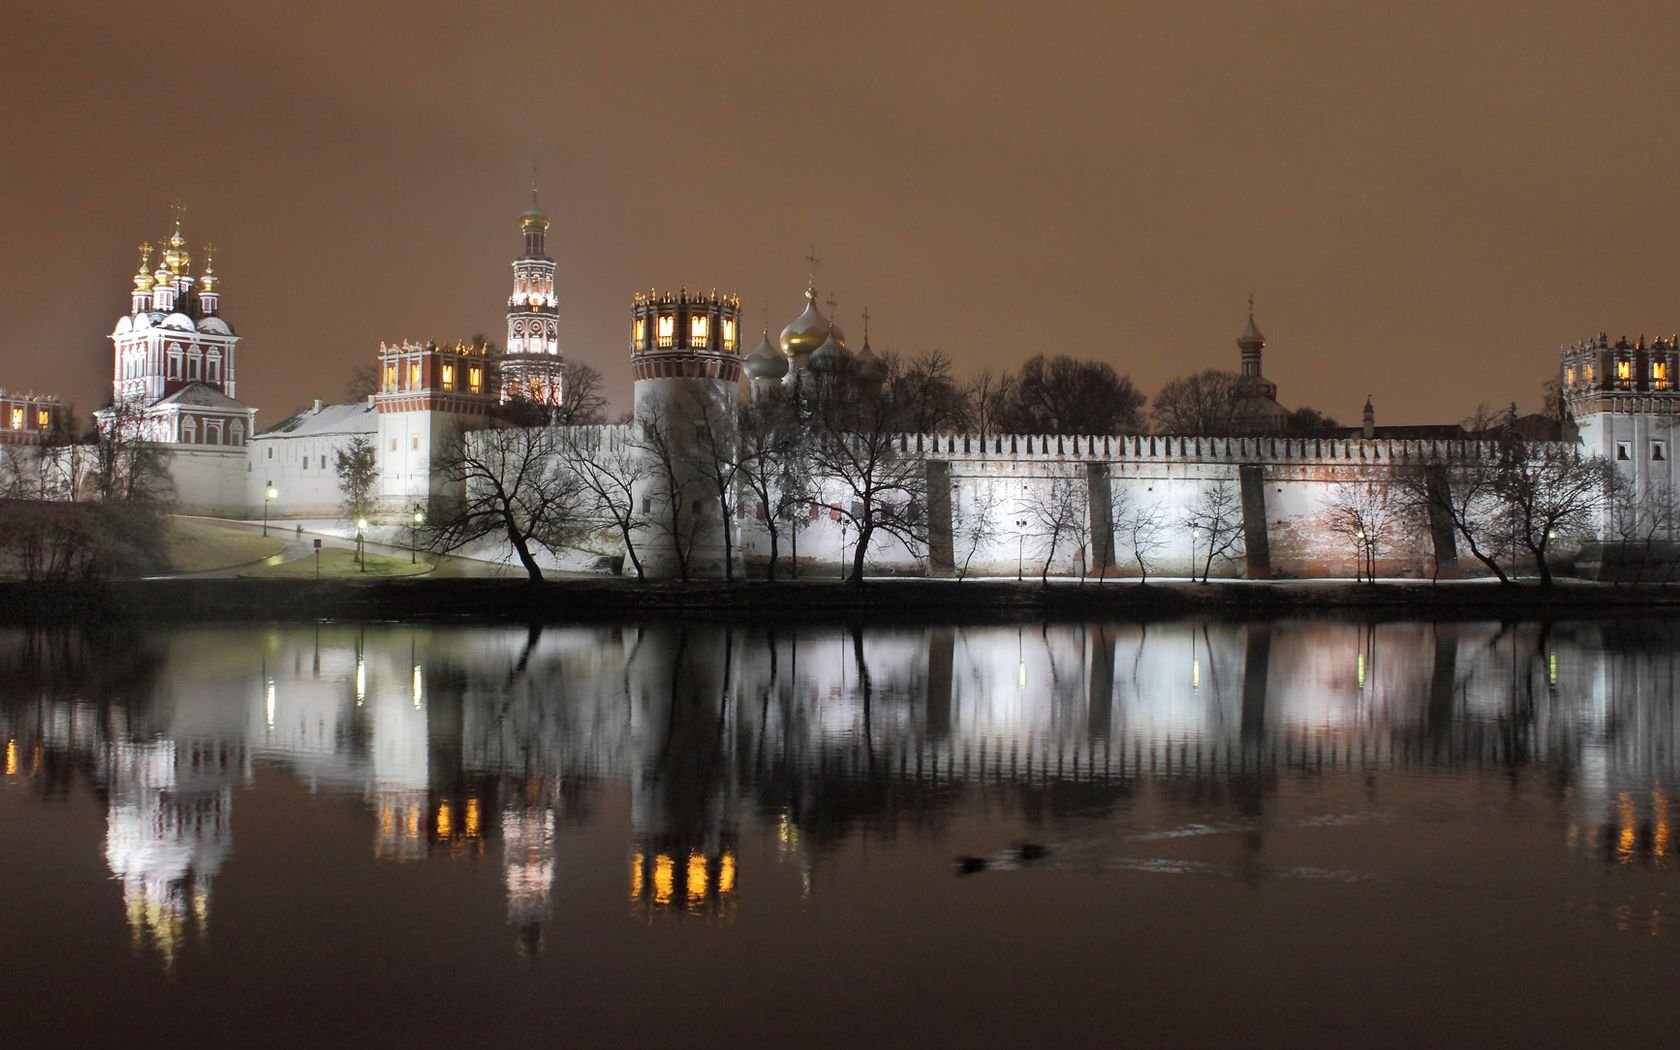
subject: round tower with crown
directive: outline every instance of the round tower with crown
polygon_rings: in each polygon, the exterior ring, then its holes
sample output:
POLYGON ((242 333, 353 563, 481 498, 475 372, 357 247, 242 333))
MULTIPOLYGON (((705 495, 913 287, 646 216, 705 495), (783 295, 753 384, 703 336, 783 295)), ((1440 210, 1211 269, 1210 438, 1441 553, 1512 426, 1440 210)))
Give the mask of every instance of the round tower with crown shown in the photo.
POLYGON ((721 575, 734 548, 733 537, 724 534, 735 525, 719 501, 716 466, 730 461, 736 436, 735 410, 743 363, 739 345, 740 299, 730 295, 691 295, 683 288, 677 293, 636 293, 632 304, 630 352, 634 389, 634 440, 642 455, 643 477, 638 486, 639 510, 647 530, 639 547, 645 571, 652 575, 687 577, 721 575))

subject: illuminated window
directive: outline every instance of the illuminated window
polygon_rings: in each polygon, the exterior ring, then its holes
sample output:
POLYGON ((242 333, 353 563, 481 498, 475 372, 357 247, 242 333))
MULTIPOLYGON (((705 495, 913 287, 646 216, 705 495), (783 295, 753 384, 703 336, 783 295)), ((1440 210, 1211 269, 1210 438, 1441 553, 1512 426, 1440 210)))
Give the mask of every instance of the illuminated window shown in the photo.
POLYGON ((725 318, 721 320, 722 344, 722 350, 731 351, 735 349, 735 323, 733 319, 725 318))
POLYGON ((410 364, 409 373, 409 386, 411 389, 420 387, 421 377, 421 366, 417 361, 410 364))
POLYGON ((469 369, 469 388, 471 393, 476 394, 481 393, 482 383, 482 368, 474 366, 469 369))
POLYGON ((1619 388, 1626 389, 1630 387, 1632 375, 1631 361, 1622 358, 1615 363, 1615 377, 1619 388))
POLYGON ((37 424, 40 429, 48 429, 50 425, 50 411, 46 409, 39 409, 37 415, 37 424))
POLYGON ((1651 385, 1653 390, 1666 390, 1669 386, 1667 361, 1659 358, 1651 361, 1651 385))
POLYGON ((387 365, 385 369, 385 388, 388 390, 395 390, 397 383, 397 366, 393 363, 387 365))
POLYGON ((24 423, 24 410, 20 407, 13 407, 11 414, 11 428, 15 430, 22 430, 24 423))
POLYGON ((703 348, 708 345, 709 325, 709 318, 703 315, 699 315, 690 317, 690 347, 703 348))
POLYGON ((445 390, 452 390, 454 382, 454 365, 451 363, 444 363, 441 368, 441 379, 442 385, 445 390))
POLYGON ((1575 384, 1575 370, 1573 365, 1565 369, 1565 385, 1572 386, 1575 384))
POLYGON ((642 346, 645 336, 645 319, 638 317, 633 320, 632 342, 633 347, 639 348, 642 346))
POLYGON ((1585 382, 1590 384, 1594 378, 1594 367, 1590 362, 1583 365, 1583 377, 1585 382))
POLYGON ((674 345, 675 315, 661 315, 657 318, 656 345, 662 348, 668 348, 674 345))

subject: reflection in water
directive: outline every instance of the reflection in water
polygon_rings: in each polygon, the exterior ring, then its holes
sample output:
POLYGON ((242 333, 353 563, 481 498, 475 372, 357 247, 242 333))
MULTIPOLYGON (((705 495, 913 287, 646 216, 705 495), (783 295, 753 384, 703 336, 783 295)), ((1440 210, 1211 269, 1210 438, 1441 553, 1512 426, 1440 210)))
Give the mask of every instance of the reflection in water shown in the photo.
MULTIPOLYGON (((602 785, 627 785, 626 890, 633 917, 728 921, 737 911, 745 832, 774 844, 755 862, 794 865, 805 894, 821 893, 823 856, 857 830, 941 832, 966 805, 1004 806, 1033 822, 1110 813, 1148 795, 1195 802, 1201 821, 1130 836, 1129 843, 1226 834, 1245 846, 1237 864, 1068 850, 1069 861, 1093 870, 1175 871, 1242 878, 1363 878, 1358 872, 1264 865, 1268 810, 1283 780, 1341 773, 1410 776, 1419 771, 1536 772, 1566 816, 1565 849, 1599 864, 1667 867, 1674 851, 1670 793, 1680 732, 1674 708, 1676 632, 1669 623, 1515 624, 1188 623, 857 630, 671 626, 504 629, 325 626, 249 632, 203 628, 117 638, 16 631, 0 634, 0 728, 6 780, 57 797, 79 778, 97 787, 107 811, 104 852, 135 945, 167 961, 208 929, 215 879, 231 855, 233 802, 258 763, 283 768, 312 791, 362 799, 378 860, 497 858, 515 948, 540 952, 552 915, 565 828, 596 822, 602 785)), ((1660 901, 1622 904, 1617 926, 1661 932, 1660 901)))

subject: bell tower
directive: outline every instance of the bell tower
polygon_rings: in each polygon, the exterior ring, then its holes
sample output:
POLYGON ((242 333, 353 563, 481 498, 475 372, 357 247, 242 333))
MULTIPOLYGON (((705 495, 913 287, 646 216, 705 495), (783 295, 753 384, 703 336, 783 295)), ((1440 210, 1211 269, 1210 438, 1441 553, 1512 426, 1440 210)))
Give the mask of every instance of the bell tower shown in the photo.
POLYGON ((513 262, 514 282, 507 306, 507 331, 502 366, 502 402, 521 400, 555 409, 562 404, 562 358, 558 344, 558 313, 554 282, 555 262, 546 251, 546 235, 550 222, 538 203, 534 164, 530 206, 519 216, 524 253, 513 262))

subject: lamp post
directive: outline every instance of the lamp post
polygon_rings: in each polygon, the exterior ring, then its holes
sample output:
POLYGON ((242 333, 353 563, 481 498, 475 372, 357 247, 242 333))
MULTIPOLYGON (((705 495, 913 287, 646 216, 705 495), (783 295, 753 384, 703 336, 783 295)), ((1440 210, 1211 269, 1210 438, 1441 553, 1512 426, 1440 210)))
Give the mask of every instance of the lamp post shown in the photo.
POLYGON ((1027 524, 1026 519, 1017 519, 1015 523, 1018 531, 1018 562, 1017 581, 1021 583, 1023 579, 1024 559, 1024 530, 1027 524))
POLYGON ((846 543, 849 520, 842 517, 841 523, 841 538, 839 562, 839 575, 842 581, 846 578, 846 543))
POLYGON ((411 564, 417 564, 417 544, 418 530, 424 523, 425 517, 423 508, 417 503, 414 508, 412 518, 413 526, 411 530, 411 564))
POLYGON ((357 559, 359 563, 361 572, 365 573, 366 569, 365 562, 365 549, 364 542, 365 532, 368 524, 366 518, 361 518, 356 522, 357 546, 357 559))
POLYGON ((264 511, 263 530, 262 535, 266 538, 268 535, 269 503, 277 497, 277 491, 271 480, 266 483, 264 495, 264 511))

